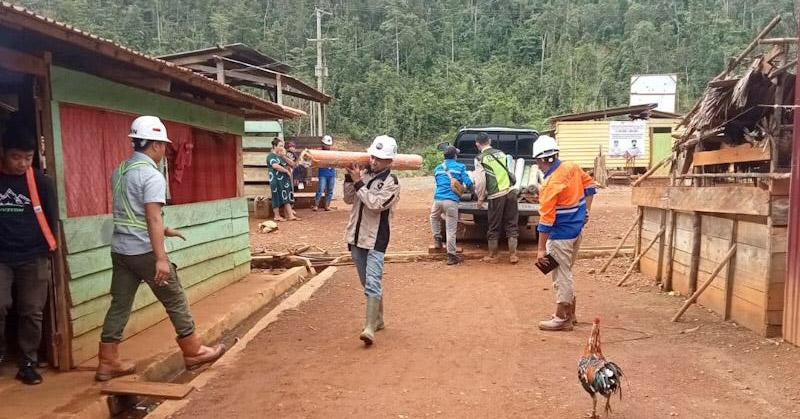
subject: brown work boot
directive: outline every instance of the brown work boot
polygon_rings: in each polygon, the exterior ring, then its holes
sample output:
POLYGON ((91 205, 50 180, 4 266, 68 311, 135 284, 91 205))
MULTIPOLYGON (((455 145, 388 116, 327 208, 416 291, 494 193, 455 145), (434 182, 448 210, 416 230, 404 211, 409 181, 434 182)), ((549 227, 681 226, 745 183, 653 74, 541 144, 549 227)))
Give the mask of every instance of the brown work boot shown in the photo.
POLYGON ((498 247, 499 245, 498 240, 488 240, 488 255, 482 258, 482 262, 489 263, 496 263, 498 258, 498 247))
POLYGON ((538 326, 540 330, 549 331, 569 331, 573 330, 573 325, 570 316, 571 304, 563 303, 559 303, 557 309, 556 314, 549 320, 539 322, 538 326))
POLYGON ((107 343, 99 342, 98 356, 99 362, 95 376, 95 381, 107 381, 117 377, 133 374, 135 371, 135 363, 128 361, 119 359, 118 348, 119 343, 107 343))
POLYGON ((196 332, 190 335, 182 338, 175 338, 183 353, 184 360, 187 370, 192 370, 197 368, 204 364, 213 362, 220 358, 225 353, 226 349, 225 345, 221 344, 211 347, 202 345, 196 332))
POLYGON ((517 255, 518 237, 512 237, 508 239, 508 246, 510 255, 509 260, 511 264, 516 264, 519 262, 519 258, 517 255))

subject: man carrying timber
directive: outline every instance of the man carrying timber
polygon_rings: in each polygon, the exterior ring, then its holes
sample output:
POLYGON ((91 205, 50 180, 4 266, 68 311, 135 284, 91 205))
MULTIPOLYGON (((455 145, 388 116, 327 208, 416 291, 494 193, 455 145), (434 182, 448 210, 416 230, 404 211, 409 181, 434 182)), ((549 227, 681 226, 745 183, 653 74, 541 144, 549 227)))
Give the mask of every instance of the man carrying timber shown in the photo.
POLYGON ((346 231, 346 239, 366 297, 366 322, 360 338, 368 347, 375 341, 375 332, 384 328, 382 281, 385 254, 390 238, 390 224, 393 213, 400 196, 400 186, 397 177, 391 173, 391 165, 397 153, 397 144, 394 138, 384 135, 376 137, 367 152, 370 156, 370 166, 364 171, 357 165, 347 170, 344 183, 344 202, 353 205, 346 231))
POLYGON ((582 230, 588 219, 593 197, 596 192, 594 180, 575 163, 559 161, 558 156, 559 149, 554 138, 547 136, 541 136, 535 141, 533 154, 538 168, 544 173, 545 179, 539 191, 540 210, 540 218, 537 230, 539 234, 537 257, 537 264, 547 267, 549 263, 548 254, 559 264, 552 272, 557 306, 556 312, 550 320, 539 322, 539 329, 547 331, 572 331, 575 320, 575 297, 571 270, 579 244, 582 230))
POLYGON ((114 229, 111 242, 112 276, 111 290, 112 300, 104 321, 99 348, 99 364, 95 377, 99 382, 135 372, 133 363, 119 360, 118 346, 129 318, 135 295, 141 282, 145 282, 165 308, 174 327, 187 369, 192 369, 216 360, 225 352, 225 346, 220 344, 213 347, 204 346, 195 332, 194 320, 190 312, 188 300, 177 275, 176 266, 169 261, 164 244, 164 237, 178 237, 185 240, 180 231, 164 226, 161 209, 166 203, 166 180, 156 164, 162 161, 170 144, 164 124, 155 116, 139 116, 132 124, 129 136, 133 144, 134 152, 130 159, 121 163, 112 175, 114 229))
POLYGON ((18 319, 17 340, 20 352, 19 369, 16 378, 25 384, 33 385, 42 383, 42 378, 36 369, 38 363, 37 354, 41 342, 43 314, 51 278, 49 256, 56 248, 55 238, 57 214, 57 203, 54 188, 48 177, 32 167, 37 142, 35 134, 13 125, 3 136, 2 149, 2 161, 0 165, 0 364, 6 355, 5 326, 6 314, 14 303, 18 319))
POLYGON ((482 132, 476 138, 476 146, 480 153, 477 157, 478 162, 484 170, 486 179, 485 196, 478 196, 478 208, 482 207, 484 199, 488 199, 488 226, 487 237, 489 254, 483 258, 483 262, 497 262, 499 240, 503 229, 508 240, 509 258, 510 263, 514 264, 518 263, 517 249, 519 232, 518 225, 518 207, 516 190, 512 188, 511 176, 506 161, 506 155, 501 151, 491 147, 491 140, 487 134, 482 132))

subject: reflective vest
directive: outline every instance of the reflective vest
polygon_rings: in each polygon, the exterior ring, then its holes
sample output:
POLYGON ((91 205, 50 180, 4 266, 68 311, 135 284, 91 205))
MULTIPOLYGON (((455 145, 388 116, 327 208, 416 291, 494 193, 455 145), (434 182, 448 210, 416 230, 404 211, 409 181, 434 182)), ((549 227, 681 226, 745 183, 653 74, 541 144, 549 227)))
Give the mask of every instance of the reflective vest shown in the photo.
POLYGON ((148 166, 157 169, 157 166, 151 162, 142 160, 131 163, 126 161, 121 163, 117 170, 117 178, 113 188, 113 195, 115 200, 118 199, 122 202, 125 213, 125 218, 118 218, 114 213, 113 223, 116 225, 143 229, 147 230, 147 224, 145 219, 137 217, 132 208, 124 183, 125 177, 129 171, 139 167, 148 166))

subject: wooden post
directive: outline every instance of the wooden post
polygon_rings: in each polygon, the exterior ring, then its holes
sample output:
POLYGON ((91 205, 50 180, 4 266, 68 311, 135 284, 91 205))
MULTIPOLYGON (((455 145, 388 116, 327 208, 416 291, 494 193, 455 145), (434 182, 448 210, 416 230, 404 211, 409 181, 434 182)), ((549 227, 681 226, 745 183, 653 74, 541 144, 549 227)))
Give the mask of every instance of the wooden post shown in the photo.
POLYGON ((672 288, 673 266, 674 252, 675 251, 674 247, 676 228, 676 211, 669 209, 668 226, 666 242, 667 258, 666 256, 667 263, 662 284, 662 290, 671 292, 672 288))
POLYGON ((217 58, 216 63, 216 78, 217 82, 225 84, 225 73, 224 62, 221 58, 217 58))
MULTIPOLYGON (((664 247, 665 243, 664 236, 663 234, 662 237, 658 242, 659 243, 658 248, 657 265, 656 273, 655 277, 656 283, 661 284, 663 279, 663 275, 662 268, 664 261, 664 247)), ((668 210, 662 210, 660 218, 660 230, 667 232, 667 216, 668 210)))
MULTIPOLYGON (((641 235, 643 227, 644 213, 644 209, 640 206, 637 210, 637 215, 638 225, 636 237, 636 241, 634 245, 634 254, 635 256, 640 254, 642 245, 641 240, 641 235)), ((638 271, 638 262, 635 262, 636 268, 638 271)))
MULTIPOLYGON (((55 353, 55 363, 60 371, 69 371, 72 367, 72 325, 70 319, 70 299, 65 256, 63 231, 60 220, 57 229, 54 233, 57 243, 57 249, 51 257, 51 264, 53 281, 52 288, 53 295, 51 301, 55 315, 55 328, 52 345, 55 353)), ((51 52, 44 52, 43 57, 46 66, 44 76, 38 79, 41 91, 36 93, 41 93, 37 106, 41 125, 40 135, 44 137, 45 153, 45 161, 48 176, 52 179, 54 184, 58 185, 56 165, 54 133, 51 108, 52 100, 50 81, 50 67, 52 60, 51 52)), ((66 193, 61 190, 56 193, 66 193)))
POLYGON ((692 229, 693 233, 692 251, 690 259, 689 274, 689 290, 692 294, 697 288, 697 280, 699 268, 701 245, 701 215, 696 212, 693 215, 692 229))
POLYGON ((637 256, 621 280, 617 284, 617 286, 622 286, 632 274, 634 267, 638 264, 641 259, 652 247, 662 236, 665 231, 663 227, 649 243, 646 247, 645 250, 638 255, 637 256))
MULTIPOLYGON (((729 320, 731 316, 731 311, 733 291, 733 286, 735 275, 736 261, 735 257, 729 261, 726 278, 725 299, 725 305, 723 315, 724 320, 729 320)), ((737 245, 738 221, 734 219, 731 231, 731 237, 730 244, 732 247, 737 245)))
POLYGON ((691 297, 685 302, 681 308, 672 319, 672 322, 677 322, 679 319, 685 312, 710 285, 722 269, 728 262, 735 253, 737 248, 736 244, 733 244, 724 258, 715 268, 711 275, 702 285, 697 291, 693 293, 691 297))
POLYGON ((611 255, 599 271, 599 273, 604 273, 607 269, 613 260, 618 254, 625 242, 632 232, 634 228, 636 228, 639 223, 638 217, 624 235, 620 241, 611 255))
MULTIPOLYGON (((282 106, 284 104, 283 99, 283 83, 281 74, 276 74, 276 103, 282 106)), ((284 139, 283 120, 281 119, 278 121, 281 126, 281 131, 279 134, 279 139, 284 139)))

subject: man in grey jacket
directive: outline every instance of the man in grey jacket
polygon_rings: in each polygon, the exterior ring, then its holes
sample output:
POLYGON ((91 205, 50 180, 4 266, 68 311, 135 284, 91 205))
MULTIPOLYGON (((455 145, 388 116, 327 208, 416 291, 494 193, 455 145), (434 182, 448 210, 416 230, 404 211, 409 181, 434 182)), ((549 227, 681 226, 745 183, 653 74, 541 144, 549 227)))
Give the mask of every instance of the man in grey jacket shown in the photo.
POLYGON ((370 155, 370 167, 364 170, 357 166, 348 169, 344 184, 344 201, 352 207, 346 231, 346 240, 367 299, 366 324, 359 338, 367 345, 371 345, 375 339, 375 332, 384 328, 383 315, 382 281, 384 257, 390 238, 390 223, 395 205, 399 202, 400 187, 397 177, 391 173, 391 164, 397 152, 397 144, 394 138, 384 135, 376 137, 367 151, 370 155))

